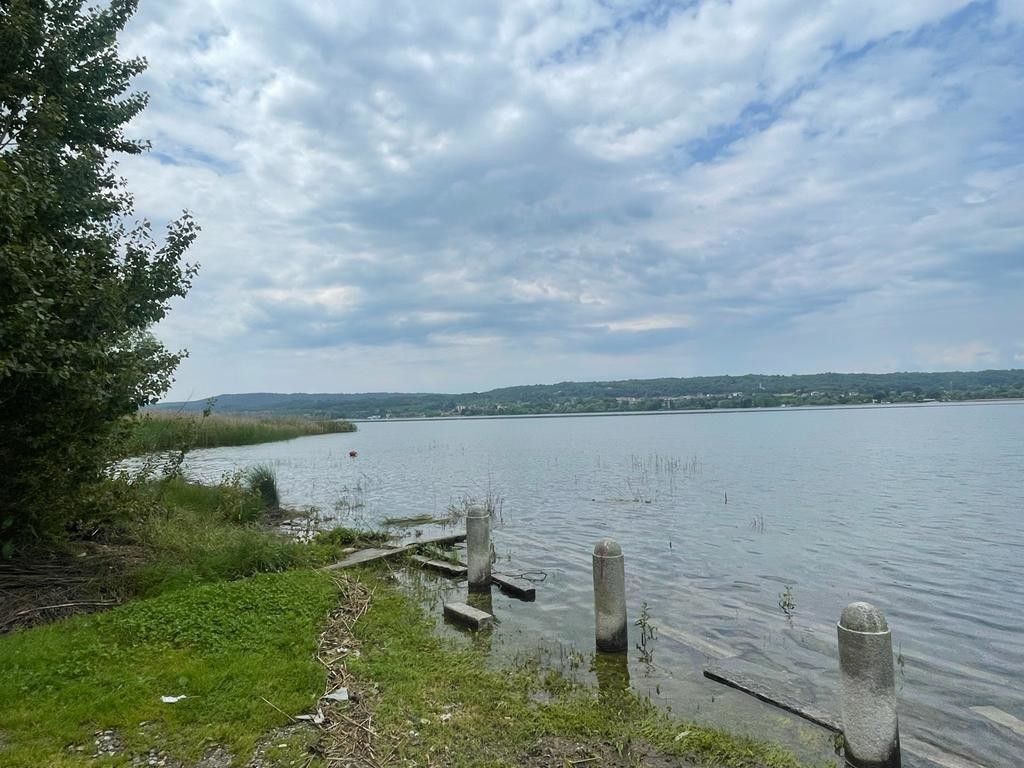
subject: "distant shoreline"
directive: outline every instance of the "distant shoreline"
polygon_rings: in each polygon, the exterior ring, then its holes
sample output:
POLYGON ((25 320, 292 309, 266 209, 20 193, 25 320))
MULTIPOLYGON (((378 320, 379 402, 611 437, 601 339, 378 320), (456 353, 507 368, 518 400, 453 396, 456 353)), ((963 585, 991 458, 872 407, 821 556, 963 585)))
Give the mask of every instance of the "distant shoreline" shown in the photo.
POLYGON ((971 400, 910 403, 879 403, 758 407, 743 408, 685 409, 673 409, 638 411, 602 411, 571 413, 505 414, 425 416, 380 418, 347 418, 343 420, 355 423, 384 423, 463 420, 532 419, 591 417, 678 415, 699 415, 755 413, 793 412, 851 410, 924 408, 1014 404, 1024 406, 1024 398, 995 398, 971 400))

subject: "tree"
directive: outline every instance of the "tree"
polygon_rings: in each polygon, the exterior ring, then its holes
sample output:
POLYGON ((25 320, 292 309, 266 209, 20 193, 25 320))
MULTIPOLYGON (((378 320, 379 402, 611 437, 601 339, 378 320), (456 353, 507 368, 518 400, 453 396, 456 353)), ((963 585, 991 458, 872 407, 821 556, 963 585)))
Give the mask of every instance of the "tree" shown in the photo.
POLYGON ((82 0, 0 0, 0 542, 9 556, 13 539, 59 529, 73 514, 71 501, 84 484, 99 478, 110 460, 109 443, 118 423, 164 393, 183 354, 169 352, 147 330, 167 313, 170 298, 186 295, 196 268, 181 261, 199 228, 187 213, 169 225, 163 242, 156 242, 148 222, 133 222, 133 199, 116 173, 115 155, 142 153, 150 145, 127 137, 124 126, 146 106, 147 94, 129 91, 130 80, 146 67, 143 58, 120 59, 116 38, 136 9, 137 0, 112 0, 104 7, 84 9, 82 0))

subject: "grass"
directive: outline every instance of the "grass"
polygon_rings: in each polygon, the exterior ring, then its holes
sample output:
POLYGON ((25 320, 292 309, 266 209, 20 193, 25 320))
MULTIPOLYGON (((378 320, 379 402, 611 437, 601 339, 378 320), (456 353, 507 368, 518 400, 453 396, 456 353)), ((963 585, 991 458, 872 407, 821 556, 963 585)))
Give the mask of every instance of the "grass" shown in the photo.
POLYGON ((258 573, 280 571, 298 567, 323 565, 340 559, 342 548, 356 544, 376 544, 386 538, 382 533, 358 531, 342 527, 320 532, 307 544, 269 529, 259 523, 260 516, 266 511, 259 493, 240 485, 201 486, 177 478, 152 484, 161 501, 158 510, 131 524, 127 539, 146 551, 145 562, 134 574, 136 593, 149 595, 196 584, 236 579, 258 573))
POLYGON ((280 504, 280 498, 277 483, 276 473, 271 465, 263 464, 258 464, 247 471, 245 476, 250 489, 259 494, 264 507, 270 509, 277 509, 280 504))
MULTIPOLYGON (((314 710, 328 673, 316 659, 320 633, 343 591, 338 580, 312 567, 337 559, 342 547, 381 538, 346 529, 324 532, 305 544, 280 536, 258 523, 263 507, 258 494, 238 483, 208 488, 173 479, 138 486, 135 518, 122 529, 123 544, 138 556, 141 565, 126 575, 139 599, 111 610, 0 636, 0 762, 4 767, 122 765, 156 747, 172 759, 194 766, 214 744, 228 751, 235 766, 244 765, 257 750, 274 751, 281 764, 324 766, 323 760, 307 750, 318 732, 282 733, 291 716, 314 710), (114 728, 123 747, 117 755, 92 760, 94 733, 114 728), (160 700, 166 695, 187 697, 171 705, 160 700)), ((392 752, 402 764, 467 766, 532 765, 528 752, 544 739, 583 745, 607 766, 634 765, 642 751, 730 768, 797 768, 798 762, 782 749, 676 720, 617 685, 597 692, 529 662, 497 670, 485 663, 483 643, 460 648, 438 636, 422 607, 381 570, 365 569, 353 575, 372 596, 366 613, 354 624, 356 653, 344 656, 355 694, 371 708, 377 755, 392 752)))
MULTIPOLYGON (((0 635, 4 674, 0 676, 0 766, 79 766, 91 761, 94 732, 115 728, 127 755, 158 747, 172 757, 193 765, 211 743, 222 745, 242 764, 250 758, 257 743, 275 735, 265 752, 305 759, 308 740, 274 733, 294 713, 309 710, 322 690, 325 669, 313 659, 319 630, 338 597, 334 580, 312 567, 338 560, 345 545, 379 541, 382 536, 341 528, 319 534, 304 545, 259 523, 264 510, 259 494, 237 482, 205 487, 174 478, 132 485, 111 480, 108 495, 128 505, 121 518, 109 521, 103 544, 104 564, 120 554, 119 591, 139 598, 109 611, 0 635), (160 702, 163 695, 186 695, 186 699, 172 705, 160 702)), ((127 765, 127 756, 101 759, 100 765, 127 765)), ((70 562, 84 565, 92 558, 74 556, 70 562)))
MULTIPOLYGON (((323 668, 313 660, 318 628, 337 598, 332 580, 318 572, 300 570, 286 573, 264 574, 234 582, 202 585, 131 603, 106 613, 74 618, 60 623, 0 637, 0 655, 4 660, 4 675, 0 676, 0 730, 7 745, 0 758, 5 767, 84 765, 92 752, 93 733, 100 728, 116 728, 128 751, 144 751, 153 746, 153 732, 139 729, 142 721, 159 729, 160 748, 177 758, 194 764, 210 741, 222 745, 245 761, 263 734, 289 721, 287 715, 307 711, 322 686, 323 668), (184 695, 188 698, 173 704, 161 703, 162 695, 184 695), (66 751, 66 745, 86 745, 86 752, 66 751)), ((114 759, 108 765, 128 763, 114 759)))
MULTIPOLYGON (((0 637, 6 673, 0 677, 0 763, 9 767, 91 765, 93 737, 98 730, 115 729, 124 752, 101 760, 100 765, 123 765, 157 745, 168 757, 194 765, 213 744, 228 750, 237 766, 245 763, 260 744, 272 744, 281 765, 324 765, 307 751, 317 732, 311 731, 302 739, 278 734, 294 715, 311 711, 325 687, 326 669, 315 661, 319 632, 339 596, 339 584, 321 571, 299 569, 169 591, 110 611, 0 637), (171 705, 160 701, 166 695, 187 697, 171 705)), ((617 687, 599 694, 529 662, 498 671, 485 664, 482 651, 458 648, 438 637, 422 608, 378 571, 364 570, 354 576, 373 594, 367 613, 354 625, 360 653, 346 657, 356 696, 364 697, 372 710, 377 755, 392 751, 401 765, 498 766, 522 763, 540 739, 563 740, 627 757, 645 752, 730 768, 796 768, 800 765, 783 749, 673 720, 649 703, 617 687)))
POLYGON ((417 604, 371 571, 360 574, 375 595, 366 614, 354 627, 363 650, 360 658, 350 663, 351 672, 379 690, 373 702, 374 722, 382 737, 396 747, 398 759, 408 764, 459 766, 499 766, 519 763, 539 739, 550 738, 612 745, 619 754, 629 753, 641 741, 660 754, 715 766, 789 768, 801 765, 783 748, 729 735, 721 731, 675 721, 653 705, 623 690, 603 696, 529 664, 498 671, 488 668, 480 651, 455 648, 433 634, 433 625, 417 604))
POLYGON ((127 455, 140 455, 159 451, 228 446, 247 445, 292 439, 305 436, 352 432, 356 430, 355 425, 348 421, 315 420, 296 418, 256 418, 236 416, 189 414, 155 411, 150 411, 143 414, 132 423, 126 451, 127 455))

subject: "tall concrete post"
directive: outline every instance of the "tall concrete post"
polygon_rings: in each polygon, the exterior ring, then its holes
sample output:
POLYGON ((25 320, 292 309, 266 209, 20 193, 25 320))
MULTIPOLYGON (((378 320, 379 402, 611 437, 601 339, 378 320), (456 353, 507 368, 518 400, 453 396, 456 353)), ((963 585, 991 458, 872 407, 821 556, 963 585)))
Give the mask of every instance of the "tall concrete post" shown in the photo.
POLYGON ((621 652, 627 650, 628 641, 625 594, 624 559, 620 545, 612 539, 603 539, 595 545, 593 555, 593 572, 596 644, 597 650, 605 652, 621 652))
POLYGON ((853 602, 845 608, 837 625, 841 684, 841 714, 845 745, 844 750, 846 765, 852 768, 900 768, 901 764, 891 633, 883 613, 867 602, 853 602))
POLYGON ((490 527, 490 512, 483 506, 472 506, 466 516, 467 546, 468 585, 471 591, 482 591, 490 589, 491 577, 491 550, 490 527))

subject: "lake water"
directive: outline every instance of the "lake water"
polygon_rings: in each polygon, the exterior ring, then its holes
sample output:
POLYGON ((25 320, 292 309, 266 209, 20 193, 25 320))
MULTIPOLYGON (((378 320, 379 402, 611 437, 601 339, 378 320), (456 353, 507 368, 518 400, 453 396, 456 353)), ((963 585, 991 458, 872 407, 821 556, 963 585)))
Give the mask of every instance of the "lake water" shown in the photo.
MULTIPOLYGON (((263 461, 275 465, 283 501, 316 506, 348 523, 375 524, 390 516, 443 515, 451 502, 493 494, 502 498, 502 522, 494 531, 498 570, 543 572, 536 603, 521 603, 495 594, 492 605, 500 623, 490 642, 499 655, 532 650, 586 678, 593 641, 591 554, 594 543, 605 535, 617 539, 625 551, 630 622, 638 617, 644 602, 657 631, 649 663, 629 652, 630 684, 680 716, 783 742, 807 758, 826 759, 831 753, 826 732, 701 677, 704 662, 724 658, 748 673, 789 686, 805 700, 835 711, 838 682, 835 623, 843 606, 861 598, 882 607, 893 630, 905 765, 926 766, 929 752, 948 767, 1020 765, 1024 736, 1024 523, 1024 403, 513 419, 445 420, 359 423, 359 432, 248 447, 199 450, 190 456, 186 471, 205 480, 263 461), (784 591, 796 606, 789 619, 778 606, 784 591)), ((435 596, 453 589, 442 580, 426 580, 435 596)))

